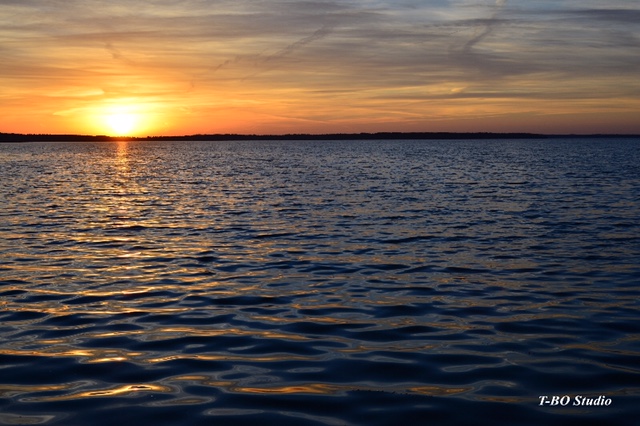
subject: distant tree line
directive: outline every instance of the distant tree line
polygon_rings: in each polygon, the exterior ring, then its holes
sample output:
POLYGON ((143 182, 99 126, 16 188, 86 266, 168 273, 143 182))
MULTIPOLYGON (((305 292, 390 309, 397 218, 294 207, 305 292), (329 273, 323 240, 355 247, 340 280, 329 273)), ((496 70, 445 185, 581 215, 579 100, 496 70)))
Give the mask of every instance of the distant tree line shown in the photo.
POLYGON ((608 135, 604 134, 584 135, 548 135, 528 133, 502 133, 480 132, 465 133, 447 132, 379 132, 377 133, 346 133, 324 134, 294 134, 272 135, 240 134, 201 134, 174 136, 120 137, 101 135, 47 134, 0 133, 0 142, 94 142, 117 141, 217 141, 264 140, 382 140, 452 140, 529 139, 563 138, 578 137, 582 138, 623 137, 639 137, 639 135, 608 135))
MULTIPOLYGON (((102 135, 98 135, 94 136, 86 135, 60 134, 29 134, 7 133, 0 133, 0 142, 64 142, 87 141, 114 141, 124 139, 102 135)), ((131 138, 123 138, 127 140, 131 138)))
POLYGON ((530 139, 543 137, 545 136, 526 133, 459 133, 437 132, 380 132, 376 133, 344 133, 322 134, 283 134, 279 135, 231 134, 202 134, 179 136, 165 136, 149 137, 149 139, 162 140, 236 140, 377 140, 393 140, 410 139, 414 140, 427 139, 435 140, 448 139, 512 139, 516 138, 521 139, 526 138, 530 139))

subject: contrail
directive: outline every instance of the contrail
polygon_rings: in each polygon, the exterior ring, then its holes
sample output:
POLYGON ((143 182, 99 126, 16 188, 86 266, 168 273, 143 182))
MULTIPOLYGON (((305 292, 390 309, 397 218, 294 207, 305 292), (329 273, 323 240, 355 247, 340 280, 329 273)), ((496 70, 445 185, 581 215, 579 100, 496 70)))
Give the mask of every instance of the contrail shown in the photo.
MULTIPOLYGON (((254 65, 264 64, 264 63, 277 60, 284 57, 301 48, 315 41, 322 39, 331 33, 332 29, 328 26, 324 26, 317 30, 310 35, 299 40, 268 56, 262 58, 258 57, 254 57, 255 60, 254 65)), ((230 59, 225 61, 214 68, 213 73, 232 64, 242 62, 245 58, 238 56, 233 59, 230 59)), ((251 77, 263 72, 259 71, 248 77, 251 77)), ((246 76, 243 80, 247 78, 246 76)))
POLYGON ((500 22, 497 18, 501 10, 506 4, 507 0, 495 0, 495 7, 496 9, 490 18, 484 20, 485 24, 485 28, 478 34, 465 43, 463 50, 465 53, 469 53, 474 46, 479 43, 492 33, 496 25, 496 24, 500 22))
POLYGON ((123 55, 121 51, 114 46, 111 42, 107 42, 105 45, 105 49, 111 54, 113 59, 122 61, 130 65, 135 65, 135 63, 130 59, 123 55))
POLYGON ((291 53, 295 50, 308 44, 314 41, 319 40, 327 36, 331 31, 330 27, 325 26, 315 31, 313 34, 312 34, 293 43, 287 46, 278 52, 266 58, 265 61, 269 61, 275 59, 285 56, 291 53))

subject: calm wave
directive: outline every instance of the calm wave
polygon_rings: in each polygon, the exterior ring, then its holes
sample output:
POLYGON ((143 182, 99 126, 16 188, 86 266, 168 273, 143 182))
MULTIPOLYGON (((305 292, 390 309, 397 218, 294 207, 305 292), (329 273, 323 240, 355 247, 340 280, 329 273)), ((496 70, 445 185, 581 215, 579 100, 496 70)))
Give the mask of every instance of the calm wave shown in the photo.
POLYGON ((159 142, 0 144, 0 424, 111 425, 117 423, 204 425, 281 424, 364 425, 487 423, 546 425, 604 421, 618 425, 636 423, 640 388, 640 303, 640 141, 631 139, 564 140, 450 141, 159 142), (573 406, 575 396, 602 397, 611 400, 608 406, 573 406), (540 396, 570 396, 569 405, 540 405, 540 396))

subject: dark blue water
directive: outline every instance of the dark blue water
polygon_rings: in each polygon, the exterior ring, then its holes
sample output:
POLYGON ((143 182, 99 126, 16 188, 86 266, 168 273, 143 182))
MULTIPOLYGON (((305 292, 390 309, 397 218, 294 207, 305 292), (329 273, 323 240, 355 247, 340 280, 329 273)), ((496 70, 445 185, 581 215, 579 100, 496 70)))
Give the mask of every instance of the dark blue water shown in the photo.
POLYGON ((95 425, 131 424, 232 425, 281 424, 338 425, 456 424, 637 424, 640 389, 640 141, 632 139, 449 141, 160 142, 0 144, 0 424, 95 425), (578 396, 593 398, 603 395, 610 405, 574 405, 578 396), (571 398, 567 405, 540 405, 540 396, 571 398))

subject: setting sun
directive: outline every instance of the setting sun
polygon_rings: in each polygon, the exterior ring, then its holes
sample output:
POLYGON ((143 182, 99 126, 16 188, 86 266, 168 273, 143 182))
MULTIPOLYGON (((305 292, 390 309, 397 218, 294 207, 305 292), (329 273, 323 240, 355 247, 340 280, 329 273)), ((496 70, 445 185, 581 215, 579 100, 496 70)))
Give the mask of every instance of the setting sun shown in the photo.
POLYGON ((134 131, 136 127, 137 122, 137 118, 134 114, 126 113, 117 113, 106 117, 107 124, 109 125, 114 135, 123 136, 128 135, 134 131))

